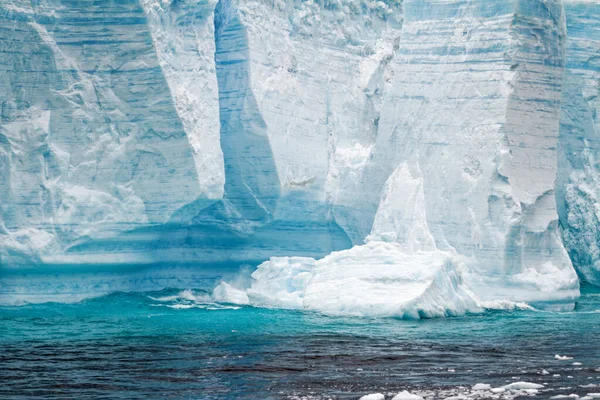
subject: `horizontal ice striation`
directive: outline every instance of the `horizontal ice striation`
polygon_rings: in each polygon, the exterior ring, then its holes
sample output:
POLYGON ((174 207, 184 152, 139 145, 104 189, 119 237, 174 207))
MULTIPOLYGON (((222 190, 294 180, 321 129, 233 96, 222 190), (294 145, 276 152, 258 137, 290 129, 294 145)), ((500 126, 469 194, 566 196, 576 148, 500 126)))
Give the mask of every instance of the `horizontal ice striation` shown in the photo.
POLYGON ((563 94, 559 149, 559 173, 557 179, 557 195, 563 239, 572 261, 582 278, 596 285, 600 285, 600 211, 598 207, 600 196, 600 171, 597 164, 600 156, 600 31, 600 3, 596 1, 569 1, 565 2, 568 35, 567 46, 567 58, 563 94))
POLYGON ((137 1, 110 2, 99 8, 89 1, 58 0, 43 2, 1 0, 0 5, 0 43, 3 55, 0 64, 0 95, 2 102, 2 118, 0 126, 0 156, 2 160, 0 191, 2 195, 0 253, 2 267, 43 262, 60 262, 63 253, 76 241, 107 237, 140 226, 167 222, 175 211, 201 195, 192 149, 175 108, 149 33, 145 14, 137 1))

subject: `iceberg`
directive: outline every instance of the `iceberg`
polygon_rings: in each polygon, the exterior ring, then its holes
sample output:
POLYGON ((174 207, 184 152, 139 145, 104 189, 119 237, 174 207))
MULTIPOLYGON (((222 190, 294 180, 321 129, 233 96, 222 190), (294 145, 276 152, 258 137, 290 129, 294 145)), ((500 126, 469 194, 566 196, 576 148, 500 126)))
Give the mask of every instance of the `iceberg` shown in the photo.
POLYGON ((116 290, 153 290, 165 287, 210 287, 243 265, 260 266, 246 283, 223 281, 212 295, 220 301, 351 315, 422 317, 459 315, 489 307, 531 306, 557 310, 572 309, 579 295, 579 279, 599 284, 600 269, 597 156, 598 32, 598 2, 577 0, 428 1, 424 0, 133 0, 108 4, 64 0, 34 1, 0 0, 0 45, 7 57, 0 63, 0 302, 12 302, 95 295, 116 290))

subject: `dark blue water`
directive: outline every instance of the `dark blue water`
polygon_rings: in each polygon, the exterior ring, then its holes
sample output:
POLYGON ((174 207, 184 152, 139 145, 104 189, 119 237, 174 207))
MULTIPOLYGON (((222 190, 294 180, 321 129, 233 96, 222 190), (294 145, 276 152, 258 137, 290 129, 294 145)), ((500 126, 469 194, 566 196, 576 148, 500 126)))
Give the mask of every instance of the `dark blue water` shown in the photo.
POLYGON ((159 293, 119 293, 74 304, 48 304, 0 308, 0 399, 27 398, 133 398, 246 399, 324 398, 355 399, 366 393, 391 393, 406 389, 427 391, 433 398, 461 385, 469 387, 479 382, 500 386, 516 380, 548 384, 536 398, 547 398, 560 394, 600 392, 600 362, 600 290, 585 287, 575 312, 557 313, 533 311, 499 311, 457 318, 415 321, 327 317, 317 314, 247 307, 233 308, 214 304, 200 291, 167 290, 159 293), (555 354, 573 356, 573 361, 555 361, 555 354))

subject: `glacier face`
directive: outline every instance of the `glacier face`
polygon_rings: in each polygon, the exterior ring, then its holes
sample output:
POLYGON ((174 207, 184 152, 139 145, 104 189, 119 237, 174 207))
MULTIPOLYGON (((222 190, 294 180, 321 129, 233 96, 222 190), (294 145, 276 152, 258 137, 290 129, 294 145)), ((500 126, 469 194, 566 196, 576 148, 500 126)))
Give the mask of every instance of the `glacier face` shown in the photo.
POLYGON ((202 196, 189 140, 175 108, 148 29, 144 12, 136 1, 117 2, 98 8, 87 2, 70 1, 46 2, 40 5, 35 2, 3 1, 1 5, 3 58, 0 91, 2 98, 2 218, 1 252, 3 265, 44 261, 61 254, 78 241, 109 236, 141 226, 167 222, 176 210, 202 196))
MULTIPOLYGON (((54 293, 88 293, 190 286, 242 264, 257 265, 275 255, 259 269, 312 277, 287 301, 317 310, 321 298, 339 294, 340 303, 327 305, 327 313, 357 305, 334 290, 346 279, 355 279, 357 289, 374 294, 407 292, 379 314, 455 315, 501 299, 556 308, 570 308, 578 295, 578 280, 570 260, 586 280, 599 283, 596 155, 597 99, 599 84, 597 2, 557 0, 445 1, 419 0, 132 0, 101 3, 69 0, 22 1, 0 0, 3 48, 7 56, 1 64, 0 185, 3 200, 0 217, 0 292, 8 298, 43 299, 54 293), (419 289, 412 291, 401 284, 414 266, 419 289), (287 255, 301 264, 277 264, 287 255), (374 287, 369 281, 387 282, 391 286, 374 287), (396 259, 396 269, 381 269, 396 259), (428 299, 421 310, 416 299, 428 299)), ((251 301, 258 298, 222 283, 216 295, 251 301)), ((262 290, 263 296, 290 296, 274 289, 278 274, 262 290)))
MULTIPOLYGON (((504 299, 535 302, 548 298, 545 292, 560 293, 551 301, 570 303, 577 297, 578 286, 570 262, 559 237, 554 185, 557 169, 557 146, 562 78, 565 56, 565 16, 560 2, 482 2, 465 9, 460 2, 445 2, 433 16, 428 12, 429 2, 407 0, 404 4, 405 18, 397 61, 396 79, 388 94, 380 123, 370 182, 381 183, 385 176, 381 168, 397 168, 398 162, 404 162, 423 180, 426 220, 438 249, 454 251, 473 258, 471 287, 482 300, 504 299), (556 287, 552 276, 563 275, 562 271, 571 271, 556 287), (535 279, 524 278, 535 274, 535 279)), ((367 193, 377 193, 376 186, 367 193)))
POLYGON ((567 50, 568 55, 565 70, 559 148, 559 173, 557 177, 559 208, 563 239, 573 261, 582 277, 593 284, 600 285, 600 215, 598 207, 600 177, 597 162, 599 154, 598 139, 600 132, 600 103, 598 99, 600 94, 600 3, 592 1, 566 1, 565 5, 568 31, 567 50))

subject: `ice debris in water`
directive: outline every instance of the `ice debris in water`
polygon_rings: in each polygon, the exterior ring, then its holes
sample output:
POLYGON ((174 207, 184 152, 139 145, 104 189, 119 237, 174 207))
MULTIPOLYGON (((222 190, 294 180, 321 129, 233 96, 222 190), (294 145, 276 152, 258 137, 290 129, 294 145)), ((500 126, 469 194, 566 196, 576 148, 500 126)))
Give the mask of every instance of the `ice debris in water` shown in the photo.
POLYGON ((558 354, 557 354, 553 357, 557 360, 572 360, 573 358, 574 357, 565 356, 567 355, 562 356, 558 354))
POLYGON ((423 400, 423 397, 420 396, 409 392, 405 390, 399 393, 391 399, 394 400, 423 400))
POLYGON ((384 400, 385 398, 385 396, 383 394, 379 393, 374 393, 376 394, 371 394, 363 396, 358 400, 384 400))
POLYGON ((534 383, 526 382, 516 382, 509 384, 502 387, 508 390, 520 390, 535 389, 539 389, 543 388, 543 385, 534 383))
MULTIPOLYGON (((542 384, 520 381, 522 382, 514 382, 501 387, 493 387, 489 384, 483 383, 478 383, 470 387, 461 386, 446 388, 430 389, 420 388, 412 392, 405 390, 395 395, 392 393, 383 394, 379 393, 370 394, 362 397, 358 400, 370 400, 375 399, 382 400, 386 399, 391 400, 421 400, 425 399, 462 400, 486 400, 490 399, 507 400, 513 400, 525 397, 535 397, 540 396, 544 398, 561 399, 567 399, 571 398, 585 400, 600 399, 600 393, 589 393, 584 397, 574 394, 565 393, 556 395, 552 397, 550 393, 555 389, 547 388, 542 384)), ((565 391, 572 390, 572 387, 562 387, 557 390, 565 391)))

